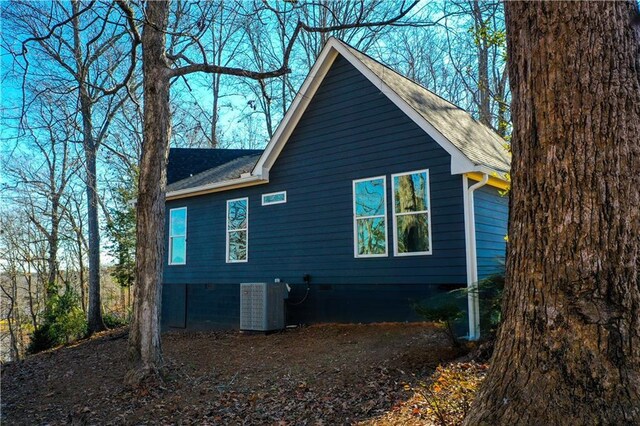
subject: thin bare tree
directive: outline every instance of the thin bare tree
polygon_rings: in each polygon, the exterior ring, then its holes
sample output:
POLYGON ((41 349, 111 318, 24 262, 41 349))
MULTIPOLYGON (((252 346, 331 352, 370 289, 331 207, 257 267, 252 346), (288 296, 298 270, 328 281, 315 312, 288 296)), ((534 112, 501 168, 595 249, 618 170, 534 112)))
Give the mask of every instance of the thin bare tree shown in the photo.
POLYGON ((100 255, 99 196, 97 174, 97 161, 98 151, 107 136, 110 124, 114 116, 127 99, 128 82, 136 66, 137 47, 140 39, 132 38, 129 29, 129 17, 122 14, 122 10, 109 2, 92 1, 85 3, 75 0, 70 3, 56 2, 48 4, 25 2, 15 2, 11 8, 3 9, 5 21, 11 22, 12 36, 19 39, 21 48, 13 53, 17 63, 23 68, 23 81, 40 77, 47 81, 40 90, 28 90, 23 86, 23 107, 20 115, 26 116, 32 100, 46 93, 66 97, 73 95, 77 101, 76 107, 79 113, 77 128, 80 135, 84 156, 84 175, 87 205, 89 278, 88 329, 90 333, 104 329, 100 298, 100 255))

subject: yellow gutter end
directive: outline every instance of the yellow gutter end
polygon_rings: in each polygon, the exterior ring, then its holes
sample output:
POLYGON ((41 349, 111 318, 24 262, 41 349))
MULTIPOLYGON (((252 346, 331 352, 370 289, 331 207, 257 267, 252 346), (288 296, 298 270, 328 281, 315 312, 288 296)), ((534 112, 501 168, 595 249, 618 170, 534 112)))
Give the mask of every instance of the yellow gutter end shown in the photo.
MULTIPOLYGON (((502 179, 495 176, 490 176, 486 184, 502 190, 506 190, 510 189, 510 183, 502 179)), ((484 174, 479 172, 471 172, 465 174, 468 178, 477 181, 482 181, 484 174)))

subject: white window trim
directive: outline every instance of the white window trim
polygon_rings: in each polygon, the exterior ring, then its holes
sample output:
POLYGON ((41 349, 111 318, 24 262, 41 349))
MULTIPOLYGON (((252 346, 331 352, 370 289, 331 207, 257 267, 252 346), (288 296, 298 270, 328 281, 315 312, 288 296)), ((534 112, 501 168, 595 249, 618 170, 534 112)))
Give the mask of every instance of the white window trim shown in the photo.
POLYGON ((277 192, 262 194, 261 198, 262 202, 261 206, 273 205, 278 204, 282 204, 287 202, 287 192, 285 191, 279 191, 277 192), (265 202, 265 197, 279 195, 281 194, 285 195, 284 196, 284 200, 278 201, 265 202))
POLYGON ((186 265, 187 239, 187 207, 176 208, 170 209, 169 214, 169 222, 168 261, 168 265, 186 265), (184 235, 172 235, 172 217, 175 211, 184 210, 185 214, 185 228, 184 235), (175 237, 184 237, 185 245, 184 262, 172 262, 172 258, 173 250, 172 239, 175 237))
POLYGON ((354 258, 371 258, 388 257, 388 238, 387 205, 386 180, 386 175, 352 180, 353 230, 354 244, 354 258), (379 215, 371 216, 366 216, 356 217, 356 185, 357 183, 381 179, 383 180, 384 218, 385 242, 385 251, 381 254, 366 254, 360 255, 358 251, 357 219, 379 218, 379 215))
POLYGON ((421 169, 423 170, 418 170, 393 174, 391 175, 392 195, 391 193, 392 208, 393 234, 394 256, 399 257, 411 256, 432 255, 433 251, 432 240, 431 214, 430 182, 429 169, 421 169), (418 173, 426 173, 426 185, 428 206, 428 210, 424 211, 420 211, 403 213, 396 213, 395 186, 395 177, 417 174, 418 173), (429 251, 401 253, 398 252, 397 219, 397 216, 401 216, 417 214, 423 214, 427 212, 429 244, 429 251))
POLYGON ((226 202, 225 228, 226 240, 226 263, 248 263, 249 245, 249 202, 248 197, 243 197, 241 198, 231 199, 226 202), (246 255, 245 259, 241 260, 230 260, 229 255, 229 236, 230 232, 235 232, 238 231, 246 231, 246 255), (246 201, 246 228, 229 229, 229 204, 238 201, 242 201, 246 201))

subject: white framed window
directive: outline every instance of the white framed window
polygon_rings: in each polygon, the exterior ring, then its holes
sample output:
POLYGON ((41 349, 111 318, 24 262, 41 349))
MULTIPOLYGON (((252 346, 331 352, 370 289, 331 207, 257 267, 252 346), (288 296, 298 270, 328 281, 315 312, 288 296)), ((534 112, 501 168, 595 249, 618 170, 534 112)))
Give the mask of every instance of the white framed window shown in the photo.
POLYGON ((387 244, 387 223, 386 200, 386 176, 380 176, 353 181, 353 207, 354 229, 354 254, 355 258, 376 257, 383 257, 388 255, 387 244))
POLYGON ((287 195, 286 191, 281 191, 279 192, 270 193, 266 194, 262 194, 262 205, 264 206, 269 205, 287 203, 287 195))
POLYGON ((248 262, 248 198, 241 198, 227 201, 226 218, 226 262, 231 263, 248 262))
POLYGON ((429 183, 429 173, 427 169, 395 174, 392 175, 394 256, 428 255, 432 254, 430 206, 429 183))
POLYGON ((169 255, 168 259, 169 265, 182 265, 186 264, 186 246, 187 224, 187 208, 185 207, 170 209, 169 218, 169 255))

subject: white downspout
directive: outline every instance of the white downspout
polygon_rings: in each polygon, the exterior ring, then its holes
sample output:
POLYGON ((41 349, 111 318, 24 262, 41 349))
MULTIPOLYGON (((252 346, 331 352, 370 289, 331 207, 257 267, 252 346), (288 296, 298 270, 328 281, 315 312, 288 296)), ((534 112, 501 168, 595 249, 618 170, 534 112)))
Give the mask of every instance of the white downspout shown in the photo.
POLYGON ((478 281, 476 240, 475 225, 474 198, 474 191, 485 185, 489 179, 488 173, 483 173, 483 179, 468 188, 468 177, 463 175, 465 214, 465 219, 467 266, 468 309, 469 333, 469 340, 478 340, 480 335, 479 298, 477 288, 478 281))

